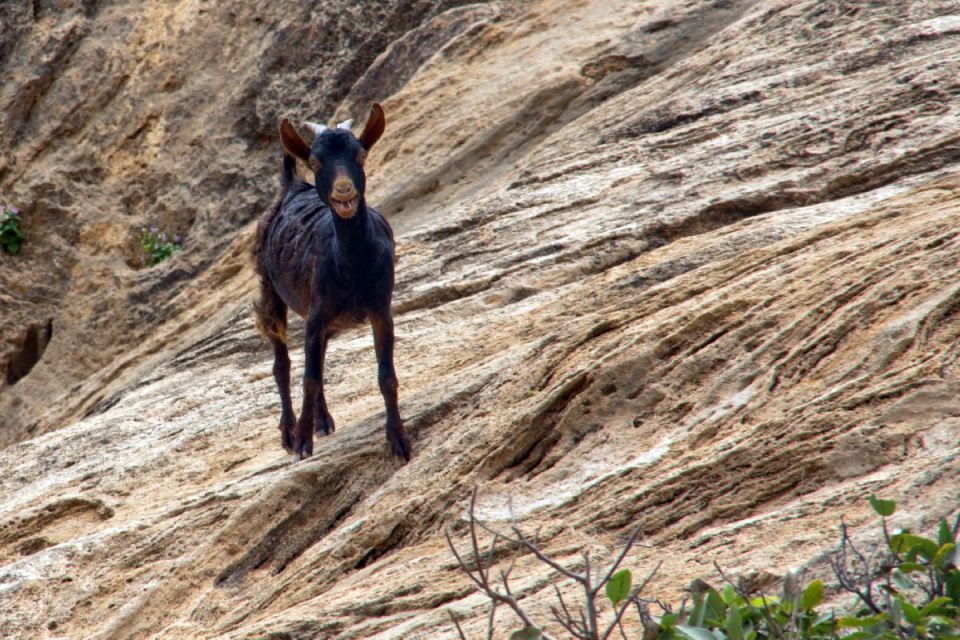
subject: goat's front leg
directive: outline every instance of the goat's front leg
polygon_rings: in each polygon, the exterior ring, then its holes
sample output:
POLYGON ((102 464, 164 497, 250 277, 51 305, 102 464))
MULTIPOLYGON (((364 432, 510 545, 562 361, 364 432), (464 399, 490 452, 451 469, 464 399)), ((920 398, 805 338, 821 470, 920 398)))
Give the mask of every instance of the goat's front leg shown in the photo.
POLYGON ((370 315, 378 366, 378 382, 385 403, 386 413, 386 437, 394 455, 406 461, 410 461, 411 447, 405 432, 398 406, 398 382, 393 362, 394 326, 391 312, 389 308, 370 315))
POLYGON ((309 311, 305 328, 305 363, 303 383, 303 402, 300 417, 297 424, 293 445, 293 452, 298 460, 313 455, 313 432, 328 434, 334 430, 333 421, 326 407, 323 390, 323 368, 327 336, 327 321, 319 304, 309 311))
POLYGON ((320 348, 319 362, 320 366, 320 372, 319 381, 320 385, 316 403, 316 413, 314 419, 314 433, 319 436, 331 435, 335 430, 335 424, 332 416, 327 408, 323 386, 322 373, 325 360, 325 354, 329 337, 329 333, 324 331, 320 348))

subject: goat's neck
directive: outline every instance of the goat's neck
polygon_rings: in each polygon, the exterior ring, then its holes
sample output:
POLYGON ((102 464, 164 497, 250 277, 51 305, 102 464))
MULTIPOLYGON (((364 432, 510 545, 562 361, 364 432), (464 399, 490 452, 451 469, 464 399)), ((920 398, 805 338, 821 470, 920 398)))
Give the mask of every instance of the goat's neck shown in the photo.
POLYGON ((363 248, 369 241, 369 213, 362 197, 355 214, 352 218, 345 220, 334 215, 335 222, 334 227, 338 245, 342 255, 348 256, 363 252, 363 248))

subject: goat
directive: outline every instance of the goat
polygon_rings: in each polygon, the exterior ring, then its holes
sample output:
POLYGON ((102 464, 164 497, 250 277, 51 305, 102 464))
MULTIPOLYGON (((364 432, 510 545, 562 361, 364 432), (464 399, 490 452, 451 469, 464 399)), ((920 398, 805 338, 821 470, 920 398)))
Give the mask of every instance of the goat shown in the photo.
POLYGON ((308 146, 286 118, 280 122, 279 133, 284 152, 280 197, 273 210, 259 221, 254 252, 255 267, 260 280, 260 297, 254 306, 255 323, 263 336, 272 344, 274 352, 273 372, 281 401, 281 445, 299 461, 313 453, 313 434, 330 435, 336 427, 327 407, 323 389, 323 368, 326 345, 333 332, 370 319, 378 365, 378 384, 386 406, 386 438, 394 455, 409 462, 411 449, 398 408, 398 383, 393 361, 394 333, 391 303, 394 281, 395 244, 391 227, 382 214, 365 203, 364 159, 386 128, 383 108, 375 103, 359 139, 351 132, 349 120, 333 129, 307 123, 316 135, 308 146), (290 364, 286 335, 288 307, 305 319, 305 363, 303 381, 303 405, 297 421, 290 398, 290 364), (314 186, 294 176, 298 158, 314 173, 314 186))

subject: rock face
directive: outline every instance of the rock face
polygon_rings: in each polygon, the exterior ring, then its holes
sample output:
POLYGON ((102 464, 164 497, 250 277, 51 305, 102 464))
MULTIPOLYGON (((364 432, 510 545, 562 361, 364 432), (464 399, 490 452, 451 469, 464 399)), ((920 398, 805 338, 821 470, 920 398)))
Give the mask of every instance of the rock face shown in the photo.
MULTIPOLYGON (((836 541, 840 516, 855 529, 874 528, 864 497, 874 492, 899 500, 898 523, 923 528, 954 510, 960 496, 959 207, 960 2, 713 1, 549 1, 456 5, 452 2, 337 3, 319 10, 282 1, 269 14, 242 3, 8 3, 0 6, 0 198, 22 208, 29 238, 20 257, 1 256, 0 484, 0 636, 29 638, 453 638, 447 609, 460 613, 472 638, 486 627, 486 607, 445 549, 445 529, 462 545, 465 500, 479 486, 481 516, 497 527, 513 513, 559 560, 573 563, 584 545, 609 553, 638 524, 648 545, 630 554, 627 565, 641 570, 665 562, 649 591, 671 600, 693 576, 717 581, 712 564, 777 572, 802 564, 823 573, 822 553, 836 541), (248 308, 255 288, 247 254, 254 224, 276 193, 278 118, 363 118, 371 99, 385 104, 388 130, 368 161, 368 200, 387 212, 398 234, 397 366, 414 459, 404 466, 387 458, 370 331, 356 328, 333 339, 327 356, 326 388, 338 432, 315 443, 315 457, 294 466, 280 448, 271 354, 255 333, 248 308), (135 232, 151 223, 186 236, 186 249, 155 269, 139 269, 135 232)), ((513 575, 532 615, 546 624, 555 580, 545 566, 522 557, 513 575)), ((295 380, 304 360, 292 349, 295 380)), ((503 612, 500 631, 518 626, 503 612)))

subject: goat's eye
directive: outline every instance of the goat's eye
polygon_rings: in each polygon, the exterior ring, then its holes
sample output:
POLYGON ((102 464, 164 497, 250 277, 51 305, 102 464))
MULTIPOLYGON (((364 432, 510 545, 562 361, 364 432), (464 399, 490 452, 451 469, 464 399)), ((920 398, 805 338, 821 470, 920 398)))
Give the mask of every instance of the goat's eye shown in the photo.
POLYGON ((356 156, 356 160, 359 164, 363 165, 365 161, 367 154, 365 150, 361 150, 359 151, 358 151, 356 156))
POLYGON ((309 158, 308 164, 311 170, 315 172, 319 171, 321 167, 321 161, 317 158, 313 156, 309 158))

